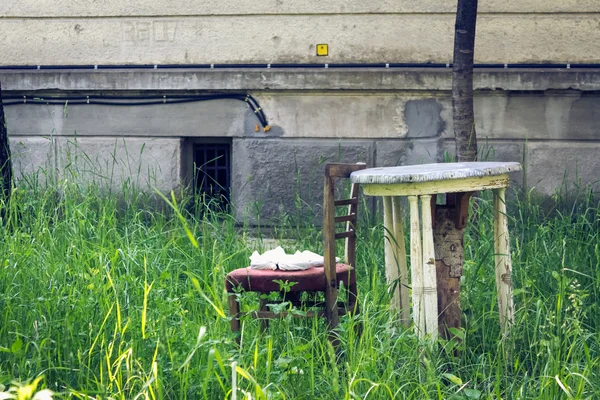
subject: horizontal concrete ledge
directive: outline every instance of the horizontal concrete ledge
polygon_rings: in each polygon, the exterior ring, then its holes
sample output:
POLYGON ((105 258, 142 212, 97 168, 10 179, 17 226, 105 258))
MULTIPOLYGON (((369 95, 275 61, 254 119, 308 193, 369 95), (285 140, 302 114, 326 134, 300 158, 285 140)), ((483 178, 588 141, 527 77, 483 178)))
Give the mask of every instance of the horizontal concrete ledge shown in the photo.
MULTIPOLYGON (((331 69, 288 69, 284 70, 268 69, 229 69, 223 70, 191 69, 153 70, 133 70, 121 69, 100 71, 94 70, 0 70, 0 81, 5 91, 94 91, 99 90, 130 91, 145 90, 168 91, 175 90, 198 91, 211 90, 215 91, 306 90, 324 91, 329 90, 380 91, 409 90, 420 90, 451 91, 451 71, 447 68, 365 69, 331 69)), ((477 69, 474 73, 474 86, 476 90, 534 91, 575 89, 585 91, 600 90, 600 71, 595 69, 477 69)))

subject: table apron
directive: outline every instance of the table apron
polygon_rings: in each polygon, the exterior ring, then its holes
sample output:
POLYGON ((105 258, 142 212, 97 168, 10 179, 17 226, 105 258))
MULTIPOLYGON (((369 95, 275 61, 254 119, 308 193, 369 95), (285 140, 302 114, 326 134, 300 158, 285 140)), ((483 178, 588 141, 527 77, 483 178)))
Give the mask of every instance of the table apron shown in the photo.
POLYGON ((402 196, 445 193, 466 192, 494 189, 505 188, 509 186, 510 179, 508 174, 479 177, 473 177, 458 179, 432 181, 403 183, 391 183, 387 184, 371 183, 362 183, 364 194, 372 196, 402 196))

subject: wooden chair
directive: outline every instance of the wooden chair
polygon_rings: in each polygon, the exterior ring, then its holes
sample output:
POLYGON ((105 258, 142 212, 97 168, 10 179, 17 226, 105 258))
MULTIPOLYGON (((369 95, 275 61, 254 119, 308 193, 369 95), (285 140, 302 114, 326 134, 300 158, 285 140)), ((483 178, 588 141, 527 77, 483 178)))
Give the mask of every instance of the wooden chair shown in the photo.
POLYGON ((308 308, 302 315, 309 317, 323 317, 327 319, 330 340, 336 341, 331 331, 337 327, 340 315, 348 313, 358 313, 355 266, 356 256, 356 231, 359 188, 357 184, 352 184, 349 199, 334 200, 334 188, 336 180, 349 178, 351 173, 366 168, 366 164, 329 164, 325 167, 323 226, 324 250, 324 267, 315 267, 299 271, 259 270, 248 267, 234 270, 227 275, 225 284, 228 295, 229 314, 231 318, 231 329, 234 333, 240 330, 240 317, 246 315, 263 320, 262 327, 266 327, 268 319, 286 316, 287 312, 276 313, 267 309, 267 300, 261 299, 257 311, 241 313, 240 308, 240 297, 235 293, 240 291, 264 293, 277 292, 297 306, 304 306, 308 308), (325 302, 300 302, 302 292, 314 293, 324 293, 325 302), (345 240, 345 252, 344 263, 336 263, 336 242, 339 238, 345 240), (338 289, 342 282, 349 296, 338 304, 338 289), (289 293, 282 293, 279 281, 296 282, 288 289, 289 293), (347 206, 348 213, 342 216, 336 216, 336 207, 347 206), (337 223, 344 223, 344 232, 336 232, 337 223))

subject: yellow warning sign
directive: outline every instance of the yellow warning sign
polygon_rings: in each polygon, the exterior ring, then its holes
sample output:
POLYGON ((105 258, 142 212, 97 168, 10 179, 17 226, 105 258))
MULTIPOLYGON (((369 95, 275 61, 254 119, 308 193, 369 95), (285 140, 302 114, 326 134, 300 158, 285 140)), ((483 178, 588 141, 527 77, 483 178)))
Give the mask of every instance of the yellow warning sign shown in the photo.
POLYGON ((317 56, 328 56, 328 44, 317 44, 316 48, 317 50, 317 56))

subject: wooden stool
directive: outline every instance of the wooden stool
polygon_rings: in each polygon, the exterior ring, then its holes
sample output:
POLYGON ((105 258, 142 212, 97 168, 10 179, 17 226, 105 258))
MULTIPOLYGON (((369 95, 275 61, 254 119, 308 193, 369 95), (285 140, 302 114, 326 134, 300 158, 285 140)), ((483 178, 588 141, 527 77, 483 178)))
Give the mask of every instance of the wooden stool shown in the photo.
MULTIPOLYGON (((366 195, 383 196, 384 212, 384 223, 386 230, 385 261, 387 282, 397 282, 391 306, 399 311, 401 323, 408 326, 410 322, 408 276, 400 201, 400 196, 407 196, 410 208, 410 232, 413 317, 417 335, 422 338, 428 335, 434 339, 438 337, 438 320, 437 285, 432 217, 432 196, 447 193, 466 193, 491 189, 495 190, 494 207, 494 236, 497 292, 501 327, 505 333, 513 323, 514 317, 511 274, 512 270, 505 199, 505 192, 509 184, 509 172, 521 171, 521 164, 514 162, 473 162, 461 163, 430 164, 367 169, 352 173, 351 181, 362 185, 366 195), (422 207, 419 213, 419 199, 422 207)), ((468 195, 463 197, 468 201, 468 195)))

